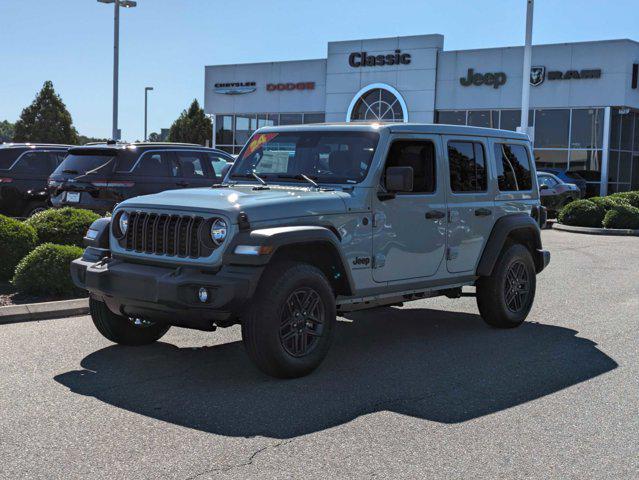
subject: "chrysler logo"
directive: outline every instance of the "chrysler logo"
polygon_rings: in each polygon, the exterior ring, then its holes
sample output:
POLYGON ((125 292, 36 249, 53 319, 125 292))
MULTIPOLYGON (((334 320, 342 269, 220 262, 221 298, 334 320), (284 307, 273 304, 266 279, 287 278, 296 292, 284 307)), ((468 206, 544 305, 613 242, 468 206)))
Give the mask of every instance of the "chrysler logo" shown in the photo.
POLYGON ((234 95, 245 94, 250 93, 256 91, 256 82, 235 82, 231 83, 216 83, 214 86, 214 92, 219 94, 234 95))
POLYGON ((545 78, 545 66, 533 66, 530 70, 530 85, 537 86, 543 83, 545 78))

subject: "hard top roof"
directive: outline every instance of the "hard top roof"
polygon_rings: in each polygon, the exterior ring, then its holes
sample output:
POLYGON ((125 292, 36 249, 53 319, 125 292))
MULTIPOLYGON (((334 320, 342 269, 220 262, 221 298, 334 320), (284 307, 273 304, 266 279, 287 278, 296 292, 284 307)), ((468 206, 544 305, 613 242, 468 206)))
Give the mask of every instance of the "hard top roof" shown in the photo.
POLYGON ((162 148, 179 149, 195 149, 213 151, 219 152, 220 150, 215 149, 196 144, 183 143, 161 142, 125 142, 109 143, 103 142, 97 143, 98 142, 79 146, 75 146, 68 151, 71 153, 76 153, 82 151, 91 151, 116 153, 119 151, 123 151, 127 150, 132 151, 142 151, 150 149, 162 148))
POLYGON ((9 143, 0 143, 0 148, 34 148, 32 149, 41 148, 48 148, 67 149, 75 146, 74 145, 58 144, 42 143, 20 142, 11 142, 9 143))
POLYGON ((286 132, 327 130, 350 131, 377 131, 386 130, 390 133, 421 133, 428 134, 463 135, 506 138, 527 141, 529 137, 525 134, 508 130, 468 126, 442 124, 412 123, 391 123, 369 122, 358 122, 348 123, 344 122, 342 123, 330 123, 282 126, 263 127, 259 131, 264 133, 273 132, 286 132))

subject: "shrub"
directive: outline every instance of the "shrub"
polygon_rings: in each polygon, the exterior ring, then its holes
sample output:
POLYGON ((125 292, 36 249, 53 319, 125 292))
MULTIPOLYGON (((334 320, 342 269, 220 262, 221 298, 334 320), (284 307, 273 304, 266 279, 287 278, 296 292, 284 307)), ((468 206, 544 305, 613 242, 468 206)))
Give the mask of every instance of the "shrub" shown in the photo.
POLYGON ((617 206, 624 205, 629 205, 627 199, 620 197, 609 196, 605 197, 600 197, 592 197, 588 199, 590 201, 601 207, 607 211, 617 206))
POLYGON ((559 222, 566 225, 601 228, 603 219, 605 212, 604 208, 588 200, 577 200, 570 203, 561 209, 558 218, 559 222))
POLYGON ((634 207, 639 208, 639 191, 632 191, 628 192, 621 192, 613 194, 608 197, 609 198, 623 199, 629 204, 634 207))
POLYGON ((34 248, 37 243, 37 236, 35 231, 32 227, 12 218, 0 215, 0 279, 10 279, 18 262, 34 248))
POLYGON ((38 238, 38 243, 52 243, 66 245, 73 245, 82 246, 82 240, 92 222, 101 217, 97 214, 88 210, 67 207, 60 209, 50 209, 37 213, 24 222, 35 228, 38 238))
POLYGON ((628 205, 620 205, 608 211, 603 220, 603 226, 606 228, 629 229, 639 229, 639 208, 628 205))
POLYGON ((76 294, 81 294, 81 290, 77 289, 72 282, 70 272, 70 262, 82 255, 83 249, 79 247, 66 245, 57 245, 46 243, 37 247, 19 262, 15 270, 13 281, 14 286, 21 292, 43 295, 70 296, 76 294))

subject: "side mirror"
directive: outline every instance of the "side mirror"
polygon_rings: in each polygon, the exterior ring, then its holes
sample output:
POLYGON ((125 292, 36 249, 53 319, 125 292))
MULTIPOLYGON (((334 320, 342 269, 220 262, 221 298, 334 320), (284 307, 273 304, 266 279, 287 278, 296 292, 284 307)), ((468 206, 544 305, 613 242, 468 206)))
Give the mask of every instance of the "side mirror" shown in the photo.
POLYGON ((401 167, 390 167, 386 169, 385 188, 390 192, 411 192, 413 189, 413 167, 403 166, 401 167))
POLYGON ((539 186, 539 190, 541 191, 543 190, 547 190, 549 189, 548 185, 544 184, 543 184, 539 186))

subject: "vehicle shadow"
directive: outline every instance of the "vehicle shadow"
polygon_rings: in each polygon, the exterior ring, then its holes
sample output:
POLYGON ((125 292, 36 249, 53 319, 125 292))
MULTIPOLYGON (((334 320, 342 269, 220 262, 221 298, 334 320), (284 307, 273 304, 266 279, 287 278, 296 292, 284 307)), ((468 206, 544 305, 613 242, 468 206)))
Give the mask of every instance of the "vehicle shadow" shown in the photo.
POLYGON ((515 330, 498 330, 487 327, 478 315, 422 309, 386 309, 351 315, 352 321, 338 321, 335 340, 326 360, 316 372, 304 378, 291 380, 272 379, 258 372, 249 361, 240 341, 203 348, 181 348, 162 342, 146 347, 111 346, 88 355, 80 362, 83 369, 58 375, 54 379, 76 393, 93 397, 120 408, 186 427, 227 436, 289 438, 333 427, 369 413, 386 410, 442 423, 461 422, 516 406, 579 383, 616 368, 617 363, 598 349, 593 341, 577 337, 575 330, 536 323, 527 323, 515 330))

